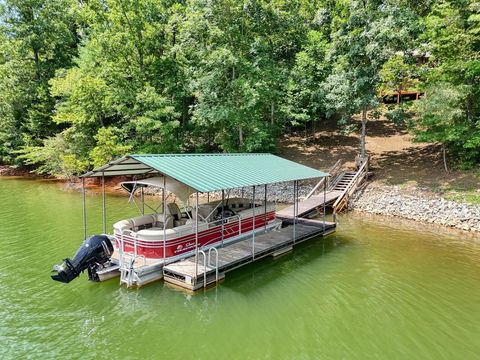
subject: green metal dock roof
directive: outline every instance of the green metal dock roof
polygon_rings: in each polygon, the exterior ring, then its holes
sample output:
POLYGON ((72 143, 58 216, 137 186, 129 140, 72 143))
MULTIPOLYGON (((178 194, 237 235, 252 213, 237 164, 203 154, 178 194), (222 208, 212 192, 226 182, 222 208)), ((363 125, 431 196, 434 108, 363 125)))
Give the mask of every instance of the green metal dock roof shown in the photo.
POLYGON ((239 153, 229 154, 158 154, 128 155, 85 174, 81 177, 115 176, 161 174, 172 178, 200 192, 205 192, 282 182, 323 177, 328 176, 329 174, 268 153, 250 154, 239 153))

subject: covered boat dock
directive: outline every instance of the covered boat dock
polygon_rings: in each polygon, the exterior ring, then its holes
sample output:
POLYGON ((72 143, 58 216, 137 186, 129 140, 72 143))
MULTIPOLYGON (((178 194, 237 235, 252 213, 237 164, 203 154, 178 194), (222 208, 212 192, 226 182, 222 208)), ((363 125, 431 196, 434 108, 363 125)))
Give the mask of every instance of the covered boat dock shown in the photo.
MULTIPOLYGON (((323 220, 310 220, 299 217, 299 181, 320 178, 327 178, 329 174, 282 158, 271 154, 148 154, 146 155, 128 155, 83 175, 83 177, 101 177, 103 181, 105 176, 134 176, 140 178, 151 176, 162 176, 165 180, 163 199, 164 200, 169 178, 184 186, 186 197, 194 197, 194 208, 198 214, 199 194, 203 193, 208 195, 212 192, 221 192, 223 204, 226 191, 233 189, 243 189, 248 187, 252 189, 252 201, 267 201, 269 183, 291 182, 294 205, 288 209, 291 214, 277 213, 277 219, 281 219, 281 225, 277 230, 255 229, 255 219, 264 214, 256 214, 253 206, 253 229, 250 235, 231 243, 213 246, 199 246, 198 237, 199 218, 195 216, 195 244, 194 253, 173 261, 164 258, 161 274, 165 281, 189 290, 198 290, 221 280, 227 272, 267 256, 277 256, 292 250, 293 246, 309 239, 330 234, 335 231, 336 224, 325 220, 326 208, 323 204, 323 220), (260 187, 262 199, 256 198, 260 187)), ((104 228, 106 211, 104 206, 103 214, 104 228)), ((156 263, 156 272, 161 270, 156 263)), ((120 263, 120 271, 124 264, 120 263)))

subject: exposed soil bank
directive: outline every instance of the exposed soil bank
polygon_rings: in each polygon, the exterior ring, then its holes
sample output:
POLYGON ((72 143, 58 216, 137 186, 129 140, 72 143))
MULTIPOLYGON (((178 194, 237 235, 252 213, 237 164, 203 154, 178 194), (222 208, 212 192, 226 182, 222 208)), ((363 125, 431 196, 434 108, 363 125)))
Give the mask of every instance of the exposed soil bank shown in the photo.
POLYGON ((40 176, 31 173, 30 170, 24 167, 20 167, 9 165, 0 165, 0 176, 19 176, 27 178, 36 178, 40 176))
POLYGON ((463 230, 480 232, 480 206, 472 204, 462 203, 446 200, 437 194, 433 194, 427 191, 416 188, 402 188, 398 186, 393 186, 372 184, 365 189, 357 194, 356 198, 351 204, 351 208, 358 211, 389 216, 395 216, 412 220, 438 224, 463 230))

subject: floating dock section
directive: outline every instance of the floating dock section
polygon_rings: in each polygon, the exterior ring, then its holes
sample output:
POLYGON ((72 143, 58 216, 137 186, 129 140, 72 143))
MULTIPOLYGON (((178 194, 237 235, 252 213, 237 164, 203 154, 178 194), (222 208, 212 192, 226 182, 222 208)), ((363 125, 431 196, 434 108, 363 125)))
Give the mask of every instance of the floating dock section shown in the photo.
POLYGON ((217 283, 224 278, 226 273, 242 266, 269 256, 276 257, 292 250, 294 246, 314 237, 325 236, 334 232, 336 227, 336 223, 297 218, 294 225, 293 219, 284 218, 280 229, 267 232, 217 249, 211 248, 205 251, 200 251, 197 262, 195 256, 164 266, 163 271, 164 281, 187 290, 195 291, 217 283))

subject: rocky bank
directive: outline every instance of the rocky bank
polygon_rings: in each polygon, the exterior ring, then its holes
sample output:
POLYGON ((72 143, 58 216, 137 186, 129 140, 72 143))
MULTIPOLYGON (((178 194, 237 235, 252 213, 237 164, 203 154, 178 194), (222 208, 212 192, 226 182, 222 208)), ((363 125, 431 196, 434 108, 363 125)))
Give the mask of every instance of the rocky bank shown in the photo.
POLYGON ((351 202, 350 207, 355 210, 370 213, 391 216, 395 216, 430 223, 440 224, 445 226, 464 230, 480 232, 480 206, 446 200, 439 195, 430 193, 416 188, 403 189, 397 186, 380 186, 370 185, 365 189, 357 193, 354 200, 351 202))

